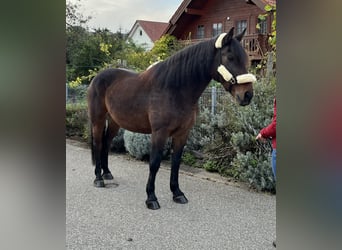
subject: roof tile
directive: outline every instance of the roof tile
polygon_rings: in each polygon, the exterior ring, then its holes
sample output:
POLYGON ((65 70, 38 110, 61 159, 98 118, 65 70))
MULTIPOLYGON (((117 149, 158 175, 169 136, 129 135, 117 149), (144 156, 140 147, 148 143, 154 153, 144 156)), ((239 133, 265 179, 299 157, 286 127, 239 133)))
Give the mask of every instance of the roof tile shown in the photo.
POLYGON ((159 39, 163 32, 166 28, 168 25, 168 23, 151 21, 141 20, 137 20, 137 21, 147 34, 151 39, 154 42, 159 39))

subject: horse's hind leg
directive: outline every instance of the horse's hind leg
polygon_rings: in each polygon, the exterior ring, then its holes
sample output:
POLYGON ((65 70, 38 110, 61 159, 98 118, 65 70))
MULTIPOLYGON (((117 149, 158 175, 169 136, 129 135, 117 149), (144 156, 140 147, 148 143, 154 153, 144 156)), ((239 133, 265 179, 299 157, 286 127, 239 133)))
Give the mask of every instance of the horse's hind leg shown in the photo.
POLYGON ((172 140, 172 152, 173 150, 172 157, 171 169, 170 182, 170 188, 173 194, 173 200, 177 203, 184 204, 188 202, 188 201, 184 194, 180 189, 178 180, 180 163, 181 162, 181 158, 183 151, 187 138, 187 134, 186 134, 179 137, 173 137, 172 140))
POLYGON ((108 166, 108 155, 111 143, 113 139, 116 135, 119 129, 119 126, 110 118, 108 118, 107 122, 107 126, 105 130, 104 130, 102 142, 103 148, 101 152, 101 167, 103 171, 102 178, 105 180, 112 180, 113 178, 108 166))
POLYGON ((92 123, 92 145, 93 157, 95 165, 95 175, 94 186, 97 187, 104 187, 104 181, 101 174, 101 165, 103 153, 102 154, 103 146, 103 135, 105 127, 105 119, 101 119, 101 120, 96 121, 96 123, 92 123))

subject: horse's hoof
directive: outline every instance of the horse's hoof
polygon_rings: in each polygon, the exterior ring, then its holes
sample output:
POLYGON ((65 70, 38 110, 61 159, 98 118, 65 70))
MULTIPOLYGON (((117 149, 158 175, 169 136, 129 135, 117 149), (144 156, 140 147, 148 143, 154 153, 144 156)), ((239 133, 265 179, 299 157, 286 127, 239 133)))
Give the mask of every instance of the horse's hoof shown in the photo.
POLYGON ((147 208, 153 210, 161 209, 160 208, 160 206, 158 201, 157 200, 153 201, 148 201, 147 199, 146 204, 147 208))
POLYGON ((179 195, 181 196, 173 197, 174 202, 181 204, 185 204, 189 202, 188 201, 187 198, 183 195, 179 195))
POLYGON ((104 173, 102 176, 103 179, 106 180, 113 180, 114 179, 111 173, 110 172, 108 173, 104 173))
POLYGON ((94 183, 93 183, 95 187, 105 187, 104 181, 105 180, 101 179, 96 178, 94 181, 94 183))

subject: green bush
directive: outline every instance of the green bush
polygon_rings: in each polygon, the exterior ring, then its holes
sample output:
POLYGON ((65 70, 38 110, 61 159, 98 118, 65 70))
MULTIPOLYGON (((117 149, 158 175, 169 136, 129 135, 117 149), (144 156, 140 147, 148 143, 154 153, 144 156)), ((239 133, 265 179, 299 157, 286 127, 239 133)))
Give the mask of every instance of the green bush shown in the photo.
POLYGON ((254 96, 250 105, 243 107, 239 106, 228 94, 222 98, 218 114, 213 116, 206 109, 200 116, 201 124, 199 125, 205 132, 202 137, 202 143, 204 143, 208 158, 203 167, 211 171, 216 171, 225 176, 231 176, 239 180, 248 182, 252 188, 265 191, 275 191, 275 183, 273 177, 270 158, 271 146, 269 142, 264 144, 254 139, 261 129, 269 124, 273 115, 273 102, 275 95, 275 78, 268 82, 266 80, 258 81, 254 86, 254 96))
POLYGON ((227 172, 231 171, 230 175, 241 180, 249 183, 253 187, 259 190, 263 190, 274 191, 274 187, 275 183, 274 184, 273 174, 270 165, 270 161, 271 155, 266 154, 266 157, 261 155, 253 154, 249 151, 244 154, 238 153, 231 163, 231 167, 227 172))
POLYGON ((190 131, 189 134, 185 147, 185 151, 199 150, 201 149, 203 145, 201 143, 201 132, 198 126, 194 126, 190 131))
POLYGON ((203 164, 203 168, 208 171, 211 172, 216 172, 217 170, 217 166, 215 161, 207 160, 209 161, 207 161, 203 164))
POLYGON ((79 103, 77 104, 67 104, 66 107, 66 136, 69 137, 75 137, 84 141, 87 141, 89 132, 88 118, 87 111, 87 105, 84 103, 79 103))
POLYGON ((187 165, 190 166, 194 166, 196 162, 196 159, 194 155, 189 152, 184 152, 182 156, 182 162, 187 165))
MULTIPOLYGON (((128 153, 135 158, 141 160, 148 160, 150 156, 151 140, 151 135, 149 134, 134 133, 130 131, 126 130, 125 130, 123 135, 125 147, 128 153)), ((170 155, 170 149, 171 143, 168 141, 165 146, 163 154, 164 159, 170 155)))
POLYGON ((124 137, 124 129, 120 128, 117 134, 113 139, 111 143, 110 150, 113 152, 125 152, 124 137))

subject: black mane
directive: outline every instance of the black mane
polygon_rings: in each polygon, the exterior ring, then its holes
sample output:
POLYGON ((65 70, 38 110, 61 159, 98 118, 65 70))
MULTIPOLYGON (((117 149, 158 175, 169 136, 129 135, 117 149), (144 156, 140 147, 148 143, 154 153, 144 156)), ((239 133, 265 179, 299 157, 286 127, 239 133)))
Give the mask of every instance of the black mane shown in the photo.
POLYGON ((182 86, 194 84, 195 85, 200 83, 209 82, 211 79, 210 72, 210 68, 213 62, 215 54, 214 38, 185 48, 163 61, 153 66, 153 74, 156 83, 160 84, 164 88, 181 88, 182 86))

